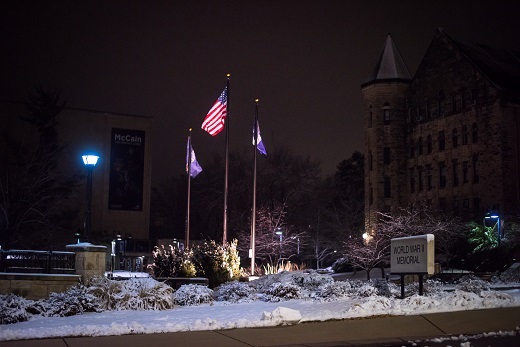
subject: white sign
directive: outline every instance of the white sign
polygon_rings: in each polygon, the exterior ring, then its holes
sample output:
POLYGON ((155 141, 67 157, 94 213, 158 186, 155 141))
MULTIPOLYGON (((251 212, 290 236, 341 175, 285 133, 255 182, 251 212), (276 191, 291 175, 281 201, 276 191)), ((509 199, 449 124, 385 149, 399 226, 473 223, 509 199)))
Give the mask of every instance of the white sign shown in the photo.
POLYGON ((404 274, 408 273, 413 274, 434 274, 434 234, 427 234, 425 235, 415 236, 411 237, 395 238, 391 240, 391 274, 404 274))

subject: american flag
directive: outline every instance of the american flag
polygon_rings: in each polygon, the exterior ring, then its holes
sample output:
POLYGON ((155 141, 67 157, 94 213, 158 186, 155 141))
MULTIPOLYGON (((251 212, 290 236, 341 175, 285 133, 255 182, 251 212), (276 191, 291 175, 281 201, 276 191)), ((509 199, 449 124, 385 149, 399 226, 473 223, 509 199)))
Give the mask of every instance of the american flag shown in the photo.
POLYGON ((226 87, 208 113, 205 118, 202 124, 201 128, 209 133, 210 135, 215 136, 223 130, 225 121, 225 118, 227 114, 227 87, 226 87))

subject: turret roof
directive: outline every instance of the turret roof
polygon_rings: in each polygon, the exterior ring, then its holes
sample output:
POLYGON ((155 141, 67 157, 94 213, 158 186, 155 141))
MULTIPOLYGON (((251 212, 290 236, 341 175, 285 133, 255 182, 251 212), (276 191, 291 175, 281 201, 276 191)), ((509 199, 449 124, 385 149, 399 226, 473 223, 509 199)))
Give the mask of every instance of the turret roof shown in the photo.
POLYGON ((386 41, 374 67, 362 86, 379 81, 383 82, 396 80, 399 81, 411 81, 412 77, 390 34, 388 34, 386 41))

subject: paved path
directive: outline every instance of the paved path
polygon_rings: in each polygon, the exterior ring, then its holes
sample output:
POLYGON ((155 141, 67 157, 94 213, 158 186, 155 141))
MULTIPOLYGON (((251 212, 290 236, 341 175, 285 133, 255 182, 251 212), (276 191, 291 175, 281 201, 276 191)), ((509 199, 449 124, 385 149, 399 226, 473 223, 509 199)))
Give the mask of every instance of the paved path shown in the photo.
MULTIPOLYGON (((0 347, 161 347, 249 347, 253 346, 288 347, 380 346, 411 346, 410 341, 422 340, 453 335, 472 335, 486 332, 515 331, 520 325, 520 307, 515 307, 428 314, 412 316, 379 317, 321 322, 304 323, 295 325, 265 328, 249 328, 213 331, 184 332, 156 334, 95 337, 75 337, 55 339, 28 340, 0 342, 0 347)), ((516 336, 496 340, 497 344, 490 344, 486 342, 486 346, 520 346, 520 330, 516 336)), ((430 342, 430 346, 442 346, 446 345, 430 342)), ((460 342, 452 342, 448 345, 460 346, 460 342)))

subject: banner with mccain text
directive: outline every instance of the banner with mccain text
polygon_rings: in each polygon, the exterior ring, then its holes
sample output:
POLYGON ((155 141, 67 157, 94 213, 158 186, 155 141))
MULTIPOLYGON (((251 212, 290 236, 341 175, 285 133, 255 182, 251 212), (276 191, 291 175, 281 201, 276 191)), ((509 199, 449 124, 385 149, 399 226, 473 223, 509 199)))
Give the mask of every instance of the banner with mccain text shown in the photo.
POLYGON ((109 194, 109 209, 114 210, 142 211, 143 195, 144 159, 145 132, 140 130, 136 130, 112 128, 111 139, 110 173, 109 194))

